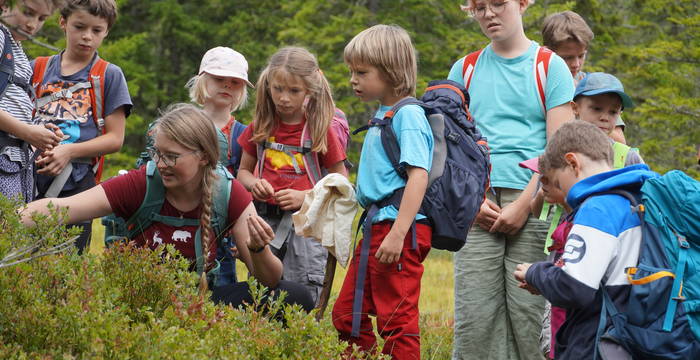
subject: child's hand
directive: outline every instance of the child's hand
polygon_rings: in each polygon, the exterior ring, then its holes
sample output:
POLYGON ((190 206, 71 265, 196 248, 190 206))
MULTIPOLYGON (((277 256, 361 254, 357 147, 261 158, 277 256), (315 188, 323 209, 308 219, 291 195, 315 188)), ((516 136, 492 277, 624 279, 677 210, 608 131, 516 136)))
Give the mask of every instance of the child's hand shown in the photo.
POLYGON ((296 210, 300 209, 303 203, 306 191, 301 191, 290 189, 279 190, 275 195, 275 200, 282 210, 286 211, 291 210, 296 210))
MULTIPOLYGON (((43 125, 28 125, 26 133, 22 134, 21 138, 36 148, 42 150, 51 150, 62 141, 62 133, 58 134, 53 130, 43 125)), ((56 127, 56 125, 50 124, 56 127)))
POLYGON ((44 127, 48 129, 58 136, 60 138, 63 140, 65 137, 60 127, 55 124, 51 123, 47 123, 43 125, 45 126, 44 127))
POLYGON ((518 206, 516 202, 512 202, 504 207, 497 219, 489 230, 491 233, 497 232, 504 233, 508 235, 514 235, 519 232, 526 222, 529 215, 529 203, 527 208, 523 209, 518 206))
POLYGON ((257 215, 252 215, 246 218, 249 235, 248 248, 251 249, 258 249, 263 247, 269 244, 273 240, 275 235, 274 232, 267 222, 257 215))
POLYGON ((529 268, 532 264, 528 263, 522 263, 517 265, 513 274, 516 280, 520 282, 525 282, 526 274, 529 268))
POLYGON ((489 231, 500 215, 501 209, 499 206, 489 199, 485 199, 481 206, 479 211, 475 220, 478 225, 484 230, 489 231))
POLYGON ((405 236, 398 235, 392 226, 392 228, 385 238, 383 240, 380 246, 375 255, 375 259, 376 257, 380 263, 388 264, 397 262, 399 260, 403 246, 405 236))
POLYGON ((72 158, 69 149, 69 145, 63 144, 49 151, 44 152, 37 158, 36 165, 38 169, 37 173, 50 176, 56 176, 60 174, 70 161, 72 158))
POLYGON ((251 190, 251 192, 254 198, 259 201, 265 201, 274 195, 274 190, 270 183, 264 179, 259 179, 254 185, 251 190))

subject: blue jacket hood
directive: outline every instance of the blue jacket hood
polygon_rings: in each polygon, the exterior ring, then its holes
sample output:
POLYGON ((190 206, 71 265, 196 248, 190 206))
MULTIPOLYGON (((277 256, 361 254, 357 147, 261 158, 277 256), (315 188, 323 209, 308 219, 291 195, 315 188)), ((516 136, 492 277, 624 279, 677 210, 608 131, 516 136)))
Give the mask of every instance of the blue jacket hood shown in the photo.
POLYGON ((572 208, 576 208, 587 198, 592 194, 603 192, 615 189, 623 188, 629 191, 636 192, 640 191, 642 185, 647 179, 659 177, 659 174, 652 172, 646 164, 638 164, 598 174, 584 179, 576 183, 570 190, 567 196, 566 201, 572 208))

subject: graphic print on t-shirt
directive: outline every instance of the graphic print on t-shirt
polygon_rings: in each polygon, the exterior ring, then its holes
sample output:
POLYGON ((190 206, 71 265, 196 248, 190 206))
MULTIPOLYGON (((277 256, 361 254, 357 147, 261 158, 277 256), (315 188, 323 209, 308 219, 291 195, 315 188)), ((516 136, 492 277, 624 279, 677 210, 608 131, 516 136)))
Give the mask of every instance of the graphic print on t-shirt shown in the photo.
MULTIPOLYGON (((290 156, 284 152, 272 149, 266 149, 265 154, 266 161, 268 161, 274 170, 287 169, 294 169, 294 165, 291 156, 290 156)), ((303 157, 301 153, 295 153, 294 156, 300 169, 304 170, 303 157)), ((276 137, 272 136, 267 140, 272 143, 275 142, 275 138, 276 137)))
POLYGON ((173 232, 172 239, 173 242, 186 242, 189 240, 188 239, 192 238, 192 234, 190 232, 181 230, 177 230, 173 232))
POLYGON ((155 231, 154 235, 153 236, 152 243, 154 246, 158 246, 163 244, 163 239, 159 237, 160 233, 160 231, 155 231))
MULTIPOLYGON (((51 122, 59 126, 64 134, 70 136, 61 143, 73 143, 80 139, 81 131, 81 124, 85 125, 92 121, 91 97, 89 89, 80 89, 69 94, 68 98, 62 98, 48 103, 36 109, 36 121, 40 121, 42 124, 51 122)), ((37 97, 40 98, 71 87, 76 83, 59 81, 55 83, 48 83, 43 86, 41 92, 37 97)))

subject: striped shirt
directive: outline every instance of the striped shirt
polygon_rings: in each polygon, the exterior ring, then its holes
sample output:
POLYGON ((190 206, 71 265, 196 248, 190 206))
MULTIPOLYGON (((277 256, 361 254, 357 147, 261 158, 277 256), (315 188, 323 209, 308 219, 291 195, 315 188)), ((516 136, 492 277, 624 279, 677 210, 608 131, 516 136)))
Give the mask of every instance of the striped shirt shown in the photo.
MULTIPOLYGON (((32 125, 32 118, 33 104, 31 98, 24 89, 19 86, 9 82, 6 91, 0 100, 0 109, 8 113, 18 120, 32 125)), ((12 51, 14 59, 14 77, 22 81, 31 82, 32 70, 28 59, 21 45, 10 36, 10 40, 12 44, 12 51)), ((19 148, 10 148, 5 151, 11 160, 16 161, 20 161, 21 155, 19 148)), ((0 52, 4 51, 5 37, 9 30, 4 25, 0 24, 7 32, 0 30, 0 52)))

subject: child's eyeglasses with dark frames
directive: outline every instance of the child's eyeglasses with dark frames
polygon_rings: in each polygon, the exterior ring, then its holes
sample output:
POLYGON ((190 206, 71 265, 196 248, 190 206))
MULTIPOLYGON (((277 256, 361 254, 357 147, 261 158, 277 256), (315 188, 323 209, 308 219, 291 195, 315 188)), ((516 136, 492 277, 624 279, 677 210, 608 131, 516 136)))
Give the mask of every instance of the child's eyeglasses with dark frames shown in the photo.
POLYGON ((162 154, 158 149, 154 148, 149 148, 148 153, 151 158, 157 164, 162 160, 165 165, 169 167, 175 167, 178 158, 199 152, 199 150, 195 150, 184 154, 162 154))

